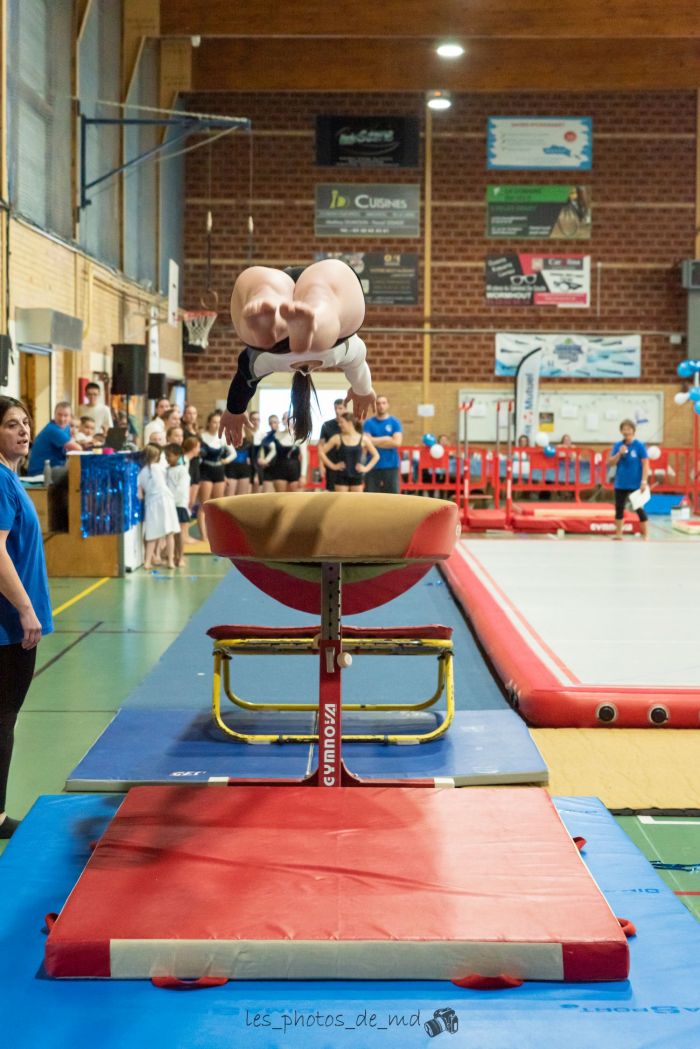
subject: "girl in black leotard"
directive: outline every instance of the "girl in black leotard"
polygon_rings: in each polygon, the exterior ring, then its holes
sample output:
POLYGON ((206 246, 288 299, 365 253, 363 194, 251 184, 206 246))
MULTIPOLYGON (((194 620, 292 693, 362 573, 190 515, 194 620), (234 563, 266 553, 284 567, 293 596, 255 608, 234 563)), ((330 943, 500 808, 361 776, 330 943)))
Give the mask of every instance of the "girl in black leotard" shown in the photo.
POLYGON ((363 475, 373 468, 379 458, 379 454, 370 437, 362 431, 361 421, 348 412, 339 417, 340 433, 332 437, 318 452, 327 470, 334 470, 335 476, 334 492, 357 492, 363 490, 363 475), (338 461, 331 460, 327 453, 337 449, 338 461), (369 456, 368 462, 363 463, 362 459, 366 452, 369 456))

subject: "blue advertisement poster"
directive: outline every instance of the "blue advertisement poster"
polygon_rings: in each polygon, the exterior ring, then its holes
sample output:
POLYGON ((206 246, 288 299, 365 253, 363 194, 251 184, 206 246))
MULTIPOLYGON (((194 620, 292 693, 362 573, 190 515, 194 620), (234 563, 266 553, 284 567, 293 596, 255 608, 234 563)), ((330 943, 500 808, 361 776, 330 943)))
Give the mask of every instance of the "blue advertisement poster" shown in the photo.
POLYGON ((547 118, 523 117, 493 117, 488 119, 487 134, 487 169, 495 170, 590 170, 592 166, 592 119, 587 117, 547 118))
POLYGON ((515 375, 520 361, 535 350, 540 349, 539 360, 540 376, 550 378, 587 378, 614 379, 639 378, 641 371, 641 336, 637 334, 609 335, 590 335, 570 333, 542 333, 504 332, 496 334, 495 345, 495 374, 502 377, 515 375))

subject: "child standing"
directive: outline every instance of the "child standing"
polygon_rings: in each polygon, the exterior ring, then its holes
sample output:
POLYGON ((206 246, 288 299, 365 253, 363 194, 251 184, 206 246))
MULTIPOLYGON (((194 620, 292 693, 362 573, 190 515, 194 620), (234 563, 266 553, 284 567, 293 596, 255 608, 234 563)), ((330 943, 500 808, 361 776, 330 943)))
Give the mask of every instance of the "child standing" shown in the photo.
POLYGON ((174 536, 181 531, 174 499, 168 487, 165 474, 159 463, 161 452, 160 448, 154 445, 147 445, 143 452, 144 464, 138 476, 139 495, 144 501, 144 533, 145 545, 144 568, 150 572, 157 540, 165 537, 165 549, 168 567, 174 568, 174 536))
POLYGON ((191 519, 189 511, 189 498, 190 482, 189 467, 182 462, 183 450, 181 445, 174 443, 169 443, 164 450, 165 455, 168 466, 166 474, 167 485, 174 498, 179 524, 179 529, 175 536, 175 561, 178 567, 185 567, 184 550, 184 545, 191 519))

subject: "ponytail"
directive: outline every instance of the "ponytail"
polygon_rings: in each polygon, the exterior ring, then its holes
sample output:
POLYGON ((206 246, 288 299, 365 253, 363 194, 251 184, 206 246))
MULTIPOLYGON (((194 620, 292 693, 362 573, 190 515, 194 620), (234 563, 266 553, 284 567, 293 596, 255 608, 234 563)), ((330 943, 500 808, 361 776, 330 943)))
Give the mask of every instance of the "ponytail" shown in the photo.
POLYGON ((311 408, 311 396, 312 390, 318 405, 318 398, 312 381, 308 372, 297 370, 294 374, 291 391, 291 407, 290 420, 296 442, 304 442, 310 437, 312 429, 311 408))

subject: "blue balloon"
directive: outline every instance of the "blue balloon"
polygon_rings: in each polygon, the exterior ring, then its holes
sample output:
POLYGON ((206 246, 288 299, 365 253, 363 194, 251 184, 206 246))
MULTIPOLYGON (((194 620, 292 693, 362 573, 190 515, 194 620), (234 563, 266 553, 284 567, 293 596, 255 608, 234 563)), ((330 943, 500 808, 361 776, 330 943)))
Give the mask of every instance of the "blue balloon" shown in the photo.
POLYGON ((696 401, 693 405, 693 408, 696 413, 700 415, 700 401, 696 401))
POLYGON ((694 402, 700 401, 700 386, 693 386, 688 392, 689 399, 694 402))
POLYGON ((556 456, 556 447, 550 444, 548 444, 544 449, 544 455, 548 458, 552 458, 556 456))
POLYGON ((695 370, 691 361, 687 360, 679 363, 677 370, 677 374, 682 378, 688 378, 692 376, 695 370))
POLYGON ((429 448, 437 443, 437 439, 434 435, 430 433, 423 434, 422 442, 424 446, 429 448))

